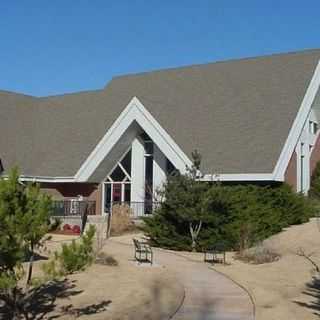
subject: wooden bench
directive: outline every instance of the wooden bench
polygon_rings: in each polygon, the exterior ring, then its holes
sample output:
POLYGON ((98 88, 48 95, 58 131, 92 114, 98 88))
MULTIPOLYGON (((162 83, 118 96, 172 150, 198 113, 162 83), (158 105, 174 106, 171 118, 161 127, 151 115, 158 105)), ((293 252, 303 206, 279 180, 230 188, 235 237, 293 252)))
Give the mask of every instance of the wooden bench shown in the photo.
POLYGON ((151 247, 147 242, 143 242, 136 239, 133 239, 134 246, 135 250, 134 256, 137 261, 140 262, 150 262, 151 266, 153 263, 153 252, 151 247))
POLYGON ((221 263, 226 264, 226 256, 225 247, 223 244, 219 244, 219 243, 205 250, 204 251, 204 262, 219 263, 221 263))

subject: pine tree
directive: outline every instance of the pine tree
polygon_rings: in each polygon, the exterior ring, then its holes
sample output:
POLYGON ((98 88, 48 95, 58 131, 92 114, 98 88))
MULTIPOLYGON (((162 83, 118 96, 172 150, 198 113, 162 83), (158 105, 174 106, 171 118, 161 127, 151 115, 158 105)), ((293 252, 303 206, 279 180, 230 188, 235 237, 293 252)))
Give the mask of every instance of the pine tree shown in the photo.
POLYGON ((199 181, 200 173, 201 155, 196 151, 192 152, 193 164, 191 168, 187 168, 186 174, 182 174, 178 172, 167 177, 167 180, 160 192, 164 201, 153 217, 145 219, 145 224, 144 231, 150 237, 152 244, 160 246, 175 249, 189 249, 196 250, 197 245, 197 241, 203 225, 207 218, 207 214, 203 209, 203 197, 208 187, 206 183, 199 181))
POLYGON ((30 285, 32 274, 32 268, 34 256, 34 250, 41 245, 41 241, 48 230, 49 222, 49 215, 51 204, 49 197, 41 193, 38 186, 30 185, 26 186, 19 182, 19 177, 18 170, 15 169, 10 172, 8 179, 0 179, 0 299, 5 301, 7 307, 11 310, 10 317, 14 318, 23 311, 23 307, 20 302, 23 290, 19 288, 18 283, 24 275, 22 264, 29 257, 30 260, 27 278, 27 286, 30 285))

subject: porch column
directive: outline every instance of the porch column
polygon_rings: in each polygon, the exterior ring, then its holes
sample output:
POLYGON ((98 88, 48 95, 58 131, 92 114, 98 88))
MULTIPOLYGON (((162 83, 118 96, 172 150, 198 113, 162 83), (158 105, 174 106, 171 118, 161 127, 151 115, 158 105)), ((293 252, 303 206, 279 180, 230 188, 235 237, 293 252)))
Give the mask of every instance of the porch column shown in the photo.
POLYGON ((153 191, 156 196, 157 191, 161 188, 166 179, 166 158, 165 156, 158 147, 154 144, 154 150, 153 171, 153 191))
POLYGON ((144 202, 145 194, 145 185, 144 187, 145 181, 144 163, 145 161, 144 156, 145 152, 143 143, 137 138, 135 138, 132 144, 132 148, 131 179, 131 202, 144 202))

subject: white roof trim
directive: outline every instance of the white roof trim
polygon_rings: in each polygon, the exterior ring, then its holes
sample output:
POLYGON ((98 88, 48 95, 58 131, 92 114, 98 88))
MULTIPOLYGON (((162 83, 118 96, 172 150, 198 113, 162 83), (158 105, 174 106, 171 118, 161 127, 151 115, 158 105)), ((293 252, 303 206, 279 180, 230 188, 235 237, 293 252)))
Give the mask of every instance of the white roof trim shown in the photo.
POLYGON ((77 182, 74 177, 58 177, 40 176, 28 176, 22 175, 18 178, 22 181, 41 182, 49 182, 56 183, 73 182, 77 182))
POLYGON ((160 125, 137 98, 133 97, 132 99, 100 141, 95 148, 82 165, 75 176, 75 180, 79 182, 83 182, 87 181, 99 165, 108 154, 123 134, 134 121, 136 121, 157 145, 159 148, 174 165, 178 169, 184 173, 186 166, 191 166, 191 161, 165 130, 160 125))
POLYGON ((273 174, 263 174, 259 173, 255 174, 256 173, 248 174, 206 174, 201 178, 198 180, 203 181, 208 181, 206 182, 215 181, 271 181, 275 180, 273 174))
POLYGON ((292 126, 286 141, 273 172, 274 178, 273 180, 284 181, 285 177, 285 173, 292 154, 303 129, 303 127, 311 110, 312 105, 320 86, 320 61, 319 61, 315 70, 312 78, 302 102, 297 115, 292 126))

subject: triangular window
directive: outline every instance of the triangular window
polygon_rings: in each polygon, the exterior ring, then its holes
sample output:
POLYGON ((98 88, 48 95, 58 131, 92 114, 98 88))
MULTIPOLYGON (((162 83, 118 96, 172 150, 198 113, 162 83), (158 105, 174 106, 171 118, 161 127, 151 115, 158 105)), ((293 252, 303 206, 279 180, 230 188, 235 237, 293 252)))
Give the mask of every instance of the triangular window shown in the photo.
POLYGON ((130 182, 131 180, 131 150, 125 154, 125 155, 117 164, 115 167, 108 176, 107 178, 107 182, 130 182))

